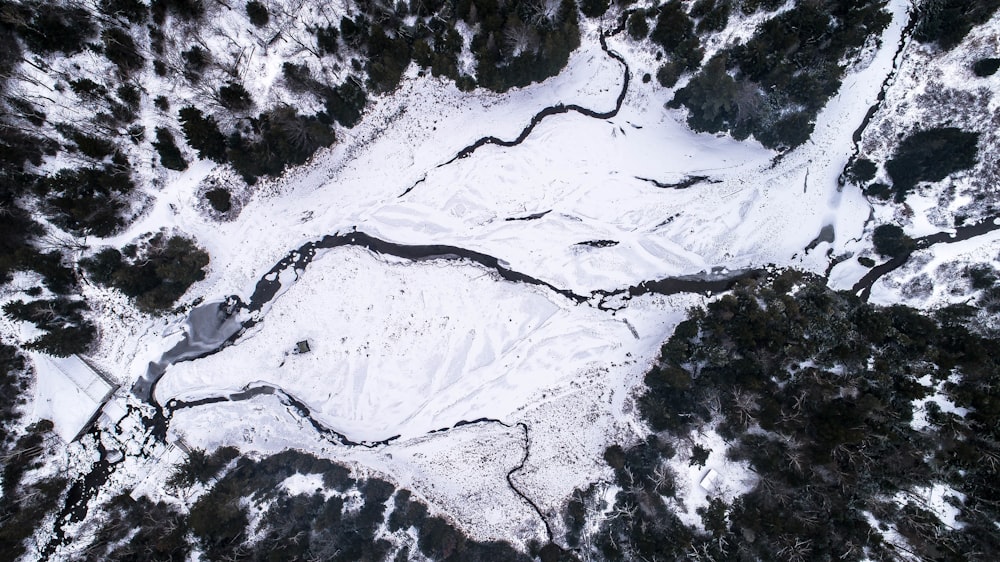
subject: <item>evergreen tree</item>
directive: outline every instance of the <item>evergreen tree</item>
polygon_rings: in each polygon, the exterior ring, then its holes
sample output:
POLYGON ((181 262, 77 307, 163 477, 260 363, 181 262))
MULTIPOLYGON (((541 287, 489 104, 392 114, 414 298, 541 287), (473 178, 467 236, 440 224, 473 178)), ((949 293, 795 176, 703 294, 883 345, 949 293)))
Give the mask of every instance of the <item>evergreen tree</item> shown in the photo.
POLYGON ((183 157, 175 142, 173 135, 167 128, 157 127, 155 132, 157 140, 152 143, 160 155, 161 164, 166 168, 173 170, 182 171, 186 169, 188 165, 187 161, 183 157))
POLYGON ((188 145, 197 151, 200 157, 210 159, 217 162, 226 162, 226 141, 213 117, 204 115, 200 110, 192 106, 188 106, 180 110, 179 117, 188 145))

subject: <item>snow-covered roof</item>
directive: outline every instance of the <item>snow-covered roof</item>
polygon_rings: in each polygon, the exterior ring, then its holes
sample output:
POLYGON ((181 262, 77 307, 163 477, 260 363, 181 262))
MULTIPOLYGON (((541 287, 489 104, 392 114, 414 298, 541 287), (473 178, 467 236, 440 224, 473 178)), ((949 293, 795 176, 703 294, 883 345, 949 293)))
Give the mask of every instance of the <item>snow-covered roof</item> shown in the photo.
POLYGON ((719 475, 717 471, 713 469, 709 469, 706 473, 702 478, 700 482, 700 486, 705 490, 710 492, 714 490, 719 475))
POLYGON ((76 355, 66 358, 59 358, 41 354, 32 354, 36 375, 36 394, 34 417, 38 419, 48 419, 53 422, 55 431, 64 441, 71 442, 79 436, 114 390, 113 386, 76 355))

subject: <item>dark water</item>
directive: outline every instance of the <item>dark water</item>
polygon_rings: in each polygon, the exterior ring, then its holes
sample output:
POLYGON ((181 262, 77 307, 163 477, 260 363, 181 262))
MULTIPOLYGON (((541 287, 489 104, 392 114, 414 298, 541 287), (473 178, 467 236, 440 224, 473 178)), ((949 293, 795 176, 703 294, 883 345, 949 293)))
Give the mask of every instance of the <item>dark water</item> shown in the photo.
POLYGON ((235 314, 230 301, 207 303, 194 308, 189 314, 185 328, 185 335, 182 341, 163 354, 159 360, 149 364, 146 374, 133 385, 132 391, 138 398, 148 402, 152 399, 152 392, 158 379, 162 376, 169 365, 179 362, 203 357, 220 349, 228 339, 238 332, 242 327, 235 314))
POLYGON ((909 259, 913 252, 925 249, 940 243, 952 243, 967 240, 1000 229, 1000 215, 976 224, 956 228, 955 234, 948 232, 941 232, 921 238, 915 239, 914 250, 893 258, 888 261, 873 268, 853 286, 851 291, 867 301, 870 297, 871 290, 875 282, 887 274, 903 266, 909 259))

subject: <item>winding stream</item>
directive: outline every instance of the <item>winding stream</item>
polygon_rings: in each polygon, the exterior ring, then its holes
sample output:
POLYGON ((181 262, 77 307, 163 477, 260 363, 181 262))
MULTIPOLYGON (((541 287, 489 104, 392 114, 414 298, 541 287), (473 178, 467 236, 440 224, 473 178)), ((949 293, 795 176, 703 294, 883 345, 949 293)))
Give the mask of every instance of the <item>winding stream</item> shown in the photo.
MULTIPOLYGON (((601 32, 598 37, 602 49, 608 56, 621 64, 623 68, 623 82, 613 109, 603 112, 596 111, 576 104, 559 104, 547 107, 535 114, 514 140, 504 140, 492 135, 481 138, 457 152, 452 158, 438 165, 438 168, 450 165, 456 161, 470 156, 485 145, 494 145, 508 148, 517 146, 524 142, 541 122, 551 116, 573 112, 596 119, 610 119, 616 116, 620 111, 628 91, 631 79, 630 68, 622 56, 607 46, 606 37, 617 32, 607 33, 601 32)), ((418 185, 427 180, 425 175, 403 192, 399 197, 403 197, 409 193, 418 185)))
MULTIPOLYGON (((346 233, 335 233, 305 244, 289 253, 260 278, 247 303, 237 297, 196 307, 190 312, 184 338, 147 367, 147 373, 134 384, 132 393, 153 408, 153 414, 142 418, 150 432, 150 438, 163 441, 170 417, 175 411, 224 402, 251 400, 261 396, 274 396, 310 424, 325 440, 344 446, 381 447, 398 438, 393 436, 377 441, 353 441, 342 433, 318 421, 307 404, 279 387, 260 382, 236 392, 188 402, 173 400, 162 406, 155 399, 156 386, 171 365, 212 355, 233 344, 252 327, 266 318, 267 306, 282 290, 281 274, 291 271, 298 276, 308 268, 318 250, 349 246, 363 247, 372 252, 414 261, 435 260, 457 260, 475 263, 494 272, 506 281, 537 286, 568 299, 578 305, 586 304, 611 313, 625 306, 622 302, 641 295, 718 292, 730 289, 742 279, 759 275, 761 270, 726 272, 644 281, 634 286, 610 290, 596 290, 587 295, 560 288, 546 281, 513 269, 502 259, 478 251, 447 245, 410 245, 387 241, 356 230, 346 233), (619 300, 617 308, 610 303, 619 300)), ((623 20, 616 30, 599 35, 601 50, 623 66, 623 81, 613 109, 601 113, 575 104, 560 104, 539 110, 514 140, 504 140, 494 136, 486 136, 465 147, 438 168, 470 156, 485 145, 515 147, 525 141, 540 123, 548 117, 572 112, 596 119, 610 119, 619 114, 630 87, 631 71, 623 57, 608 47, 606 38, 625 29, 623 20)), ((62 522, 83 520, 87 504, 115 468, 102 449, 102 459, 87 476, 74 485, 56 526, 57 536, 62 537, 62 522)), ((507 485, 536 512, 543 522, 550 542, 554 539, 552 528, 540 507, 518 488, 513 476, 524 468, 530 457, 530 430, 522 421, 512 425, 499 420, 485 418, 469 422, 461 421, 441 432, 474 423, 496 423, 508 428, 521 427, 524 435, 524 457, 506 474, 507 485)), ((645 180, 665 188, 684 188, 709 178, 694 177, 679 184, 661 185, 652 180, 645 180)), ((586 242, 598 248, 617 244, 612 239, 586 242)), ((878 107, 873 107, 855 136, 859 137, 878 107)), ((546 214, 542 214, 507 220, 534 220, 546 214)), ((399 196, 404 196, 425 180, 425 176, 399 196)), ((878 103, 885 98, 885 84, 878 103)))
POLYGON ((965 226, 956 228, 955 232, 941 232, 914 240, 914 245, 913 249, 890 260, 874 267, 853 286, 851 291, 866 301, 870 298, 872 287, 881 278, 906 264, 909 259, 914 252, 926 249, 936 244, 943 243, 953 243, 966 240, 992 232, 1000 228, 1000 214, 974 225, 965 226))
POLYGON ((838 179, 838 185, 842 188, 846 183, 847 174, 860 153, 860 145, 863 135, 874 117, 884 102, 888 91, 894 80, 900 67, 903 53, 919 21, 919 15, 916 9, 911 9, 909 13, 909 19, 902 32, 892 62, 892 68, 883 81, 875 102, 869 108, 859 127, 853 132, 852 139, 853 144, 852 153, 838 179))

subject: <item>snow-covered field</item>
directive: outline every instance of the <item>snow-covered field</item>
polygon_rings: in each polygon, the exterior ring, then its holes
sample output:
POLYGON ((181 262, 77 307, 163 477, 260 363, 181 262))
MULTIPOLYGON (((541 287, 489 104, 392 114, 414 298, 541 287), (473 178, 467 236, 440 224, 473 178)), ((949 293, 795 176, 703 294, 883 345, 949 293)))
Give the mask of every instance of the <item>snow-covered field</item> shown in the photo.
MULTIPOLYGON (((865 227, 872 210, 856 186, 838 187, 838 178, 852 152, 851 138, 889 71, 906 18, 907 1, 890 1, 893 20, 878 47, 849 73, 840 92, 820 114, 812 141, 781 158, 757 144, 690 132, 679 113, 663 107, 673 93, 634 75, 652 64, 650 57, 622 35, 607 41, 633 68, 632 85, 616 118, 596 119, 575 113, 549 116, 518 147, 485 146, 466 158, 441 166, 481 136, 514 139, 540 109, 563 102, 605 112, 613 108, 623 80, 623 67, 600 50, 595 27, 588 28, 566 71, 545 82, 505 94, 463 93, 440 81, 410 75, 397 93, 375 100, 362 123, 307 165, 240 195, 238 216, 222 223, 212 218, 202 198, 208 181, 236 184, 240 181, 206 161, 172 175, 147 214, 125 233, 100 242, 121 246, 144 232, 173 227, 195 237, 212 255, 208 278, 192 287, 186 299, 216 300, 235 294, 246 300, 260 277, 291 250, 328 234, 358 230, 398 244, 449 244, 494 256, 515 270, 577 293, 625 288, 647 280, 695 274, 721 267, 736 270, 775 264, 823 273, 832 256, 867 250, 865 227), (661 189, 642 178, 669 183, 704 175, 710 179, 686 190, 661 189), (804 251, 825 226, 833 229, 834 239, 804 251), (579 244, 595 240, 618 242, 602 248, 579 244), (543 213, 533 220, 507 220, 543 213)), ((281 276, 282 290, 253 329, 218 354, 169 367, 156 392, 159 403, 219 396, 267 383, 309 406, 316 420, 356 441, 398 440, 374 449, 337 447, 319 438, 311 426, 274 394, 177 410, 170 419, 170 436, 202 448, 228 444, 263 453, 296 447, 386 473, 414 491, 477 538, 524 542, 545 534, 536 513, 506 485, 505 475, 522 461, 525 448, 520 421, 529 428, 530 457, 513 478, 545 512, 554 513, 573 490, 610 474, 600 459, 606 445, 636 436, 631 393, 688 307, 704 302, 702 295, 640 296, 615 313, 575 302, 543 287, 507 282, 486 267, 456 260, 407 261, 347 246, 321 252, 304 271, 281 276), (479 418, 496 418, 508 425, 480 423, 438 433, 428 432, 479 418), (310 353, 292 353, 302 339, 310 342, 310 353)), ((101 289, 88 289, 102 319, 100 349, 94 360, 127 388, 180 338, 184 318, 116 314, 121 298, 101 289)), ((743 489, 748 475, 722 457, 720 443, 707 468, 718 469, 724 494, 743 489)), ((687 516, 708 500, 699 483, 704 472, 679 465, 687 516)), ((833 271, 836 284, 849 288, 866 270, 844 264, 833 271)), ((953 251, 980 252, 982 241, 953 251)), ((925 269, 937 267, 942 256, 922 262, 925 269)))

